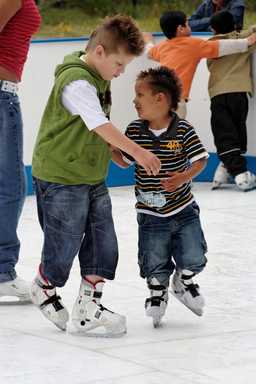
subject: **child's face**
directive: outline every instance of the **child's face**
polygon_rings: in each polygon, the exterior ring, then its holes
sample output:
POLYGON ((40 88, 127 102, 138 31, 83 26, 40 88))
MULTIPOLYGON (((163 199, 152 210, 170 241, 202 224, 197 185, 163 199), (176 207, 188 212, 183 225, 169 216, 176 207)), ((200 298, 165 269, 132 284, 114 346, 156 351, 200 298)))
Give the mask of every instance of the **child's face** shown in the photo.
POLYGON ((117 77, 122 73, 124 73, 126 66, 133 60, 134 56, 130 54, 127 54, 124 50, 119 49, 117 53, 113 53, 107 54, 105 51, 104 47, 100 46, 99 45, 97 53, 97 62, 96 67, 100 74, 104 80, 111 80, 117 77))
POLYGON ((144 120, 153 121, 156 119, 161 118, 169 114, 169 106, 168 101, 166 97, 163 93, 158 93, 154 94, 147 81, 143 80, 137 80, 135 86, 135 97, 133 101, 139 117, 144 120))
POLYGON ((179 36, 183 36, 186 37, 191 35, 191 29, 189 25, 188 21, 186 21, 185 26, 180 25, 178 28, 179 30, 179 36))
POLYGON ((223 5, 224 1, 222 0, 212 0, 212 3, 218 7, 221 7, 223 5))

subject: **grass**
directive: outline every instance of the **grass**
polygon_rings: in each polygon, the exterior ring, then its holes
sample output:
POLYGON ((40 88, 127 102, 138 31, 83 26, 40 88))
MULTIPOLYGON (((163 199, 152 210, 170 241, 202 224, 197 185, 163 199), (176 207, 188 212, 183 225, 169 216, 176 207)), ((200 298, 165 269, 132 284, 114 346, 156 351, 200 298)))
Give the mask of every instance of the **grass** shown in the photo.
MULTIPOLYGON (((43 21, 40 30, 35 36, 35 38, 48 37, 70 37, 87 36, 91 33, 95 26, 101 22, 102 18, 101 16, 87 13, 83 10, 79 8, 65 9, 60 9, 48 8, 42 10, 41 13, 43 21)), ((159 22, 159 16, 165 9, 156 4, 146 10, 145 7, 138 7, 137 11, 137 15, 134 15, 139 26, 144 31, 151 31, 155 32, 160 31, 159 22)), ((246 12, 245 19, 245 28, 250 25, 256 24, 256 12, 246 12)), ((183 9, 188 15, 191 14, 191 8, 184 6, 183 9)))

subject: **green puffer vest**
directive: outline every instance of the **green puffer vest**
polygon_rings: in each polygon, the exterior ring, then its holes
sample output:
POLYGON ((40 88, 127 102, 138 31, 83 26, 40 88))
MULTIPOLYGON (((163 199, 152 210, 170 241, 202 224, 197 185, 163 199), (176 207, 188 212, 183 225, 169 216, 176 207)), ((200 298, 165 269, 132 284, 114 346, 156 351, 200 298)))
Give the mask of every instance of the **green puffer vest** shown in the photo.
POLYGON ((100 75, 82 61, 79 57, 85 52, 76 52, 65 57, 63 64, 57 66, 55 73, 55 82, 43 115, 33 155, 32 166, 32 172, 33 176, 46 181, 57 183, 70 185, 85 184, 96 184, 101 182, 106 178, 111 155, 108 144, 98 135, 94 131, 89 131, 82 119, 77 115, 72 116, 63 106, 61 100, 62 93, 65 86, 75 80, 86 80, 95 87, 103 110, 108 117, 109 115, 111 103, 110 88, 110 82, 102 79, 100 75))

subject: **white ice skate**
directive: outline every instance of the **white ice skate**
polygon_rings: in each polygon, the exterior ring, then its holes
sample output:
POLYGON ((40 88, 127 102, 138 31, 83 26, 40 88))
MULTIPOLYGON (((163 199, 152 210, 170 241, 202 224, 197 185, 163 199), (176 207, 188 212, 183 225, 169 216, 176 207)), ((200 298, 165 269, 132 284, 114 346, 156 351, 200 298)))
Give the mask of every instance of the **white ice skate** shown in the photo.
POLYGON ((38 274, 32 283, 31 288, 31 298, 33 303, 38 307, 45 317, 56 325, 60 329, 64 331, 66 330, 68 319, 69 321, 69 315, 67 310, 63 304, 60 296, 57 297, 56 288, 50 284, 47 280, 43 278, 39 272, 38 274))
POLYGON ((198 284, 194 284, 192 279, 195 274, 188 270, 179 270, 181 271, 176 271, 172 280, 172 293, 174 297, 175 297, 188 308, 198 316, 202 316, 205 303, 204 299, 200 292, 198 284))
POLYGON ((126 318, 123 316, 109 310, 100 304, 104 282, 99 282, 94 285, 83 278, 80 287, 79 294, 73 308, 72 315, 72 321, 75 329, 87 336, 102 337, 119 337, 126 333, 126 318))
POLYGON ((217 168, 216 168, 212 184, 212 191, 221 187, 221 185, 229 183, 232 181, 232 176, 231 176, 222 162, 220 162, 217 168))
POLYGON ((29 290, 29 284, 25 281, 22 279, 18 277, 14 278, 16 279, 6 282, 0 283, 0 304, 4 305, 9 304, 24 304, 31 303, 31 300, 29 290))
POLYGON ((166 287, 160 284, 158 280, 154 277, 151 280, 150 284, 148 286, 150 290, 150 293, 151 297, 146 299, 145 303, 145 307, 146 315, 153 318, 153 325, 156 329, 160 326, 162 317, 164 316, 167 307, 168 301, 168 292, 166 287))
POLYGON ((235 177, 235 182, 238 188, 243 191, 249 191, 256 188, 256 176, 252 172, 248 171, 241 173, 235 177))

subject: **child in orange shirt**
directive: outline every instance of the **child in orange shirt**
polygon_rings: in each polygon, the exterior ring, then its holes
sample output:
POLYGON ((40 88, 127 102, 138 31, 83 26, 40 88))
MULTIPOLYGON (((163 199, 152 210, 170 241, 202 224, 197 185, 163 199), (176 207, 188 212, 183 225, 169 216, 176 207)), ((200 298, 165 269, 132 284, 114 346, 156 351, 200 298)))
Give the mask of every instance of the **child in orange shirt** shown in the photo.
POLYGON ((181 118, 186 118, 186 103, 189 99, 189 95, 192 82, 197 66, 202 58, 215 58, 230 54, 247 51, 248 47, 256 41, 256 33, 244 39, 210 41, 198 38, 191 37, 191 30, 185 14, 180 11, 170 11, 164 13, 160 19, 160 25, 163 32, 167 39, 154 46, 153 41, 153 36, 149 33, 144 33, 144 39, 147 44, 146 51, 149 58, 159 62, 162 65, 175 70, 181 81, 183 88, 181 100, 177 112, 181 118))

